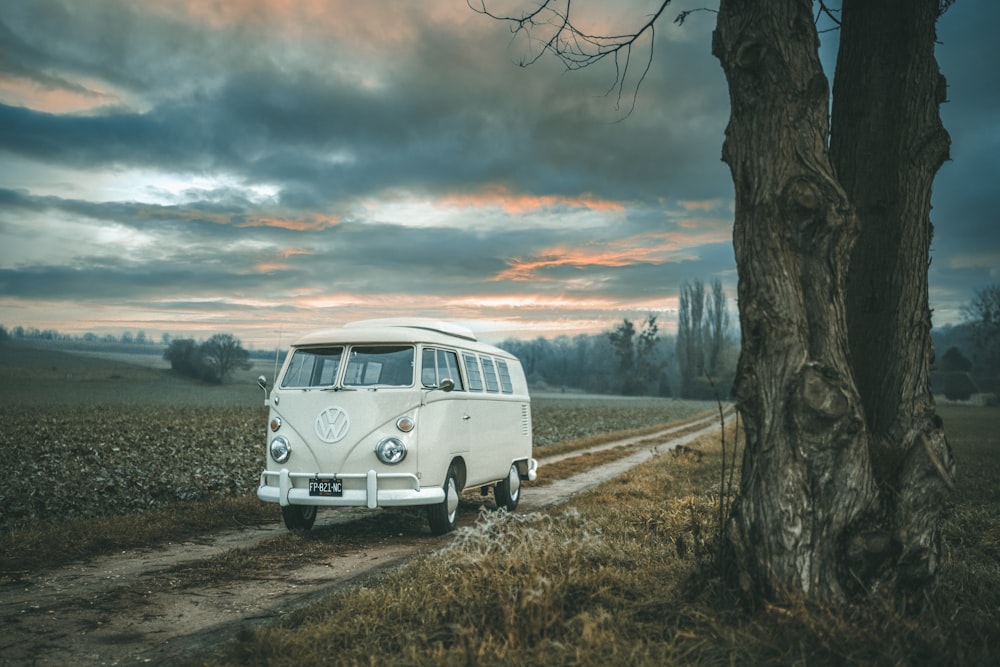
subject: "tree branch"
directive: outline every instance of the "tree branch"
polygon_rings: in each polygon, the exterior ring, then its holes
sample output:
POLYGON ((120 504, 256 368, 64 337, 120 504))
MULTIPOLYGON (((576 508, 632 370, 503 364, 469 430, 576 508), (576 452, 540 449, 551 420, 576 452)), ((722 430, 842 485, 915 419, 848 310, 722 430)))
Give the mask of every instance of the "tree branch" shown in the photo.
MULTIPOLYGON (((616 108, 620 108, 629 69, 632 65, 633 46, 648 33, 650 41, 649 56, 636 83, 628 115, 635 109, 638 90, 651 68, 656 23, 672 0, 663 0, 658 8, 635 32, 618 35, 594 35, 580 30, 571 20, 572 0, 544 0, 532 11, 518 16, 505 16, 494 14, 487 8, 486 0, 467 0, 468 6, 474 11, 499 21, 508 23, 515 38, 523 34, 530 44, 537 45, 537 53, 530 53, 519 61, 519 66, 526 67, 535 63, 547 52, 557 57, 568 70, 579 70, 596 64, 609 56, 613 57, 615 68, 615 79, 604 95, 617 92, 616 108), (540 32, 550 32, 548 38, 536 39, 534 35, 540 32)), ((698 9, 681 13, 675 22, 680 23, 690 14, 698 9)))
POLYGON ((820 33, 831 32, 839 29, 841 24, 841 20, 839 16, 841 9, 834 9, 828 6, 827 0, 818 0, 818 7, 815 21, 818 26, 821 19, 824 14, 836 27, 819 30, 820 33))

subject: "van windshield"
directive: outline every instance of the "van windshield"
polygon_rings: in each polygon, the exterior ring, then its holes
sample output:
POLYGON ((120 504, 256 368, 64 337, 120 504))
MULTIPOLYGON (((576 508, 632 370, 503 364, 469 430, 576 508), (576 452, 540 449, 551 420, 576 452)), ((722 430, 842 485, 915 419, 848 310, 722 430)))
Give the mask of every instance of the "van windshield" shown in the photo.
POLYGON ((281 382, 281 388, 297 388, 330 387, 335 385, 342 362, 346 355, 347 365, 343 379, 343 386, 409 386, 413 385, 414 363, 414 346, 377 345, 373 346, 352 346, 345 356, 346 346, 313 347, 296 349, 281 382))
POLYGON ((316 348, 302 348, 295 351, 281 382, 282 388, 331 386, 336 381, 337 373, 343 354, 343 346, 316 348))
POLYGON ((344 386, 369 386, 373 385, 394 386, 409 386, 413 385, 414 361, 414 348, 410 346, 356 346, 351 348, 344 380, 344 386))

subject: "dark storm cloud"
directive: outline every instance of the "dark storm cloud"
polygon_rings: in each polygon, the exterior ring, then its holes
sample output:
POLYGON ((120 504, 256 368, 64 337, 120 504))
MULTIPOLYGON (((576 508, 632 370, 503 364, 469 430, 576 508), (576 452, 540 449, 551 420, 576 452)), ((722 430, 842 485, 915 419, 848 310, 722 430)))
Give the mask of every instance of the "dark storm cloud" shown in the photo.
POLYGON ((213 269, 210 265, 202 264, 185 268, 176 264, 156 266, 129 264, 108 265, 108 257, 99 257, 78 267, 66 266, 33 266, 14 270, 0 269, 0 293, 15 294, 28 299, 61 300, 83 300, 95 302, 125 302, 140 298, 146 299, 168 297, 208 284, 218 289, 227 290, 246 286, 236 276, 223 268, 213 269))
POLYGON ((223 236, 240 235, 240 224, 245 222, 246 201, 237 195, 219 193, 219 201, 204 201, 175 206, 130 202, 96 202, 63 198, 52 196, 33 196, 22 190, 17 191, 0 188, 0 207, 27 212, 57 211, 71 217, 111 222, 136 229, 180 230, 185 227, 192 233, 223 236))
MULTIPOLYGON (((720 156, 730 104, 721 68, 710 52, 712 20, 708 12, 694 16, 679 30, 666 24, 658 31, 652 65, 633 99, 648 51, 637 48, 623 95, 606 94, 614 82, 614 63, 570 73, 548 56, 526 70, 513 64, 523 52, 504 26, 474 14, 461 2, 226 3, 35 0, 0 7, 0 72, 14 83, 0 93, 0 230, 28 250, 49 241, 52 255, 19 256, 0 248, 1 294, 29 300, 129 303, 157 300, 162 309, 212 308, 213 299, 277 299, 294 311, 291 294, 347 293, 374 302, 387 293, 425 299, 522 293, 551 297, 659 301, 674 297, 683 281, 719 277, 735 293, 733 252, 724 227, 731 221, 732 183, 720 156), (606 256, 638 247, 652 232, 676 233, 662 252, 627 262, 606 256), (74 246, 87 231, 105 232, 109 241, 74 246), (481 195, 500 190, 509 208, 481 195), (466 196, 468 202, 452 207, 436 200, 466 196), (585 195, 606 207, 581 207, 585 195)), ((939 25, 939 57, 950 86, 943 116, 953 139, 952 158, 935 181, 933 294, 956 294, 991 281, 990 256, 1000 245, 995 177, 1000 171, 998 72, 980 65, 1000 58, 999 43, 984 27, 1000 16, 1000 3, 961 0, 939 25)), ((644 15, 657 1, 595 5, 601 12, 644 15)))
POLYGON ((961 304, 971 302, 975 291, 1000 282, 1000 190, 996 186, 1000 164, 1000 71, 995 65, 1000 59, 1000 43, 991 30, 978 28, 1000 22, 1000 3, 983 0, 963 0, 954 4, 939 21, 937 56, 948 87, 948 102, 941 106, 942 119, 951 136, 951 160, 943 165, 935 180, 931 217, 935 230, 932 246, 930 274, 931 304, 935 309, 935 322, 953 322, 960 317, 961 304))
POLYGON ((330 201, 400 186, 432 191, 474 187, 484 182, 505 182, 525 191, 576 194, 602 187, 610 197, 640 199, 683 177, 690 184, 677 186, 687 196, 715 195, 718 186, 705 188, 721 174, 717 151, 706 157, 701 143, 707 133, 718 137, 726 115, 719 68, 706 66, 707 45, 678 44, 670 57, 686 65, 672 68, 661 58, 640 91, 637 110, 624 123, 613 98, 599 96, 613 78, 611 66, 589 73, 555 77, 550 67, 528 72, 506 64, 502 27, 481 21, 479 33, 459 36, 442 26, 420 25, 426 36, 400 57, 413 64, 391 68, 377 88, 366 88, 336 72, 337 50, 330 49, 330 68, 309 59, 292 67, 255 54, 243 33, 211 35, 204 28, 128 12, 109 25, 127 28, 132 39, 108 31, 94 18, 88 22, 104 40, 80 31, 66 10, 55 4, 37 25, 22 17, 19 29, 72 47, 55 48, 45 59, 22 40, 10 47, 29 51, 37 69, 64 67, 102 78, 136 92, 152 94, 153 108, 147 111, 110 110, 84 116, 43 113, 0 107, 0 147, 41 160, 80 165, 148 165, 177 170, 226 169, 253 181, 268 180, 286 185, 294 194, 286 202, 330 201), (698 96, 671 124, 661 124, 657 109, 687 95, 691 80, 713 80, 713 93, 698 96), (649 154, 652 133, 672 150, 662 154, 649 154), (331 152, 349 156, 350 164, 330 163, 331 152), (485 36, 491 38, 479 48, 468 43, 485 36), (184 44, 168 53, 166 44, 184 44))
POLYGON ((181 206, 162 206, 116 202, 104 203, 31 196, 23 192, 0 189, 0 204, 9 210, 37 212, 50 211, 170 234, 174 244, 156 250, 156 255, 129 256, 111 245, 104 256, 75 256, 70 266, 24 266, 2 273, 0 284, 5 292, 31 298, 51 298, 115 300, 137 291, 155 297, 212 291, 252 293, 318 283, 333 289, 375 294, 384 291, 425 290, 442 294, 459 294, 476 284, 484 291, 502 291, 502 287, 483 279, 507 267, 502 255, 510 248, 544 246, 563 238, 561 233, 527 230, 481 234, 475 229, 422 229, 384 223, 342 223, 324 231, 298 231, 269 227, 244 227, 219 223, 218 216, 230 223, 241 219, 231 208, 204 203, 181 206), (302 248, 291 261, 283 262, 280 254, 288 245, 302 248), (258 270, 259 264, 280 263, 280 269, 258 270))

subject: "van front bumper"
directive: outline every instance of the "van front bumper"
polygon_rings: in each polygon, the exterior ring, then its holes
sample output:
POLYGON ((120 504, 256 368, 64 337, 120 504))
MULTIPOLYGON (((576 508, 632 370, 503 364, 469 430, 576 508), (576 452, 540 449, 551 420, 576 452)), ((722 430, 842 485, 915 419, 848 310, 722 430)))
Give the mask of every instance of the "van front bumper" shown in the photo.
POLYGON ((257 496, 261 501, 277 503, 282 506, 295 505, 308 505, 328 507, 367 507, 372 509, 382 506, 401 506, 430 505, 443 502, 445 498, 444 488, 421 488, 419 480, 415 475, 408 473, 378 473, 372 469, 365 473, 329 475, 292 472, 284 468, 279 471, 265 471, 261 473, 257 496), (351 488, 346 483, 341 496, 311 496, 307 489, 293 486, 293 479, 310 479, 318 477, 335 477, 342 480, 364 480, 364 488, 351 488), (380 481, 407 480, 410 488, 380 488, 380 481))

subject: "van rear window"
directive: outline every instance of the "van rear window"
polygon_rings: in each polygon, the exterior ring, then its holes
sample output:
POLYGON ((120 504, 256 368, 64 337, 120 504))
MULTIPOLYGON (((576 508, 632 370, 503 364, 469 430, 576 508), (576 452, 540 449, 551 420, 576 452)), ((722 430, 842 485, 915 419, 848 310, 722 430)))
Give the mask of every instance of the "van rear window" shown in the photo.
POLYGON ((497 359, 496 362, 501 388, 503 393, 513 393, 513 388, 511 378, 507 364, 505 360, 497 359))
POLYGON ((492 358, 486 357, 481 357, 484 373, 487 392, 495 393, 499 392, 499 385, 496 370, 494 366, 492 358))
POLYGON ((343 354, 343 346, 318 348, 302 348, 295 351, 281 382, 281 388, 296 387, 313 387, 333 385, 336 380, 337 373, 343 354))
POLYGON ((463 353, 463 357, 468 378, 468 385, 470 391, 482 392, 484 387, 482 377, 478 360, 476 356, 468 353, 463 353))

